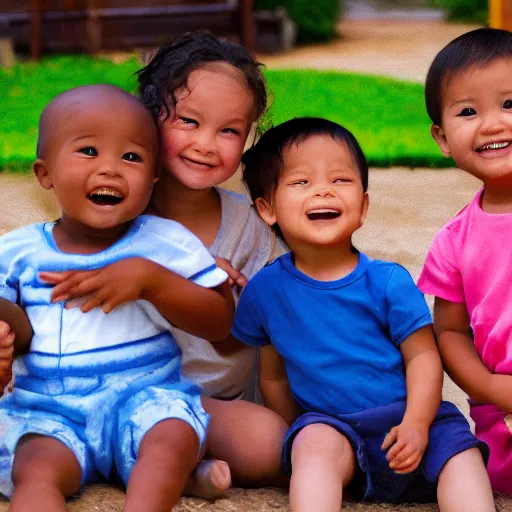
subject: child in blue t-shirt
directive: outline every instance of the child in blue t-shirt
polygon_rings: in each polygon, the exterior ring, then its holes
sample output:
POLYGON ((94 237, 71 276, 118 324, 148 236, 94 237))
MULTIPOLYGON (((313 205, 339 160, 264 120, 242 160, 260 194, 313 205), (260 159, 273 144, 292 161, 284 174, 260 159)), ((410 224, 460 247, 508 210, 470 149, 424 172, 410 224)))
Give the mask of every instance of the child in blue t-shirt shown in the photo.
POLYGON ((435 500, 436 492, 441 511, 493 511, 495 507, 483 460, 487 457, 487 447, 473 436, 463 415, 451 403, 441 402, 443 371, 432 332, 430 311, 407 271, 397 264, 371 259, 354 248, 350 237, 364 222, 368 206, 368 167, 364 156, 352 133, 328 120, 304 118, 291 120, 266 132, 255 147, 246 154, 244 178, 260 216, 282 236, 292 251, 261 270, 245 287, 236 312, 233 335, 249 345, 260 347, 260 385, 266 405, 283 416, 291 425, 283 450, 283 466, 291 477, 290 496, 292 511, 340 511, 343 488, 350 485, 353 497, 363 500, 394 502, 435 500))

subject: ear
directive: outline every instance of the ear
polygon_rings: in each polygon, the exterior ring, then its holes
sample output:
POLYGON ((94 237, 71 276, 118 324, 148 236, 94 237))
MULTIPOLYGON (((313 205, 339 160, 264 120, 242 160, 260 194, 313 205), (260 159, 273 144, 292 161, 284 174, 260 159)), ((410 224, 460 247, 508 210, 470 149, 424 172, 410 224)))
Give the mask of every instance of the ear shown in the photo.
POLYGON ((363 197, 363 201, 361 213, 360 226, 364 226, 363 225, 366 219, 369 205, 369 197, 368 192, 366 192, 363 197))
POLYGON ((265 199, 261 197, 256 199, 255 205, 261 218, 265 222, 270 226, 274 225, 276 222, 276 216, 273 210, 272 204, 265 200, 265 199))
POLYGON ((49 174, 47 166, 44 160, 38 158, 33 165, 33 171, 40 184, 44 189, 48 190, 53 187, 51 180, 50 174, 49 174))
POLYGON ((442 153, 446 157, 450 157, 451 154, 444 130, 438 125, 433 124, 431 127, 431 134, 434 139, 440 148, 442 153))

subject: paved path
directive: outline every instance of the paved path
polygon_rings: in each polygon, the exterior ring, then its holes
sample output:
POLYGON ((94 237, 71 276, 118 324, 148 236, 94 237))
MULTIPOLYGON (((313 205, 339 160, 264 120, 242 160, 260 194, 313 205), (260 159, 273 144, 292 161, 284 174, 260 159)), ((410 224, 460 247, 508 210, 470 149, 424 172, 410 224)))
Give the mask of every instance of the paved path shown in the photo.
POLYGON ((329 43, 295 48, 292 52, 281 55, 258 55, 259 59, 270 69, 295 68, 307 68, 341 70, 390 76, 408 80, 424 81, 429 65, 439 50, 453 39, 463 33, 478 27, 477 25, 451 24, 437 20, 432 21, 396 19, 381 19, 365 20, 348 19, 340 22, 339 29, 342 38, 329 43))

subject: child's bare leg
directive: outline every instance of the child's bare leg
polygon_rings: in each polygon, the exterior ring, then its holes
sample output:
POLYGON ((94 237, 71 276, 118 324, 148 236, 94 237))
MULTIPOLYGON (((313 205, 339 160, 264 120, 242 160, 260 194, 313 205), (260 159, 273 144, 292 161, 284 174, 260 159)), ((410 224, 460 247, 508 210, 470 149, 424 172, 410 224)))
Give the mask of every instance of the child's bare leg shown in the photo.
POLYGON ((299 432, 293 442, 292 449, 292 476, 290 486, 290 502, 292 512, 319 510, 323 512, 340 512, 343 488, 349 484, 354 474, 356 464, 354 452, 348 440, 331 426, 320 424, 308 425, 299 432))
POLYGON ((12 477, 15 489, 10 510, 14 512, 39 511, 49 511, 54 512, 65 511, 65 497, 70 496, 77 492, 81 483, 81 468, 73 452, 59 440, 49 437, 31 435, 21 439, 18 445, 14 459, 12 477))
POLYGON ((210 416, 206 458, 224 461, 228 464, 234 484, 245 487, 274 486, 287 487, 288 481, 281 473, 280 457, 284 439, 288 426, 284 420, 274 412, 259 405, 242 400, 224 401, 202 396, 203 407, 210 416))
POLYGON ((160 422, 150 429, 143 438, 138 453, 137 460, 128 482, 127 493, 124 511, 129 512, 168 512, 178 501, 183 491, 185 484, 197 462, 199 447, 198 436, 191 426, 182 420, 174 419, 169 419, 160 422))
POLYGON ((261 406, 243 400, 223 401, 208 397, 202 397, 203 406, 210 416, 206 458, 211 459, 203 461, 199 467, 200 471, 204 464, 209 464, 209 471, 197 472, 193 474, 186 486, 186 494, 211 499, 221 495, 231 486, 231 478, 234 484, 244 487, 272 486, 287 487, 289 482, 281 473, 280 461, 281 449, 288 426, 282 418, 272 411, 261 406), (227 468, 220 464, 227 463, 227 468))
POLYGON ((440 473, 437 492, 439 507, 441 512, 482 512, 495 512, 495 508, 492 490, 480 451, 476 447, 460 453, 449 460, 440 473))

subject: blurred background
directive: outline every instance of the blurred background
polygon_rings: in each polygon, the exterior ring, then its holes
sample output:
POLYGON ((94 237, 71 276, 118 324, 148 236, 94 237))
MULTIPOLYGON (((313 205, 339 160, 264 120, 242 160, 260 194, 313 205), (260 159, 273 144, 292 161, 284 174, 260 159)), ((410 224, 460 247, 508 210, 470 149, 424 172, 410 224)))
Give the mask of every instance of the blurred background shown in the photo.
POLYGON ((188 30, 206 29, 221 37, 240 42, 253 52, 265 65, 272 101, 263 126, 301 115, 324 116, 345 125, 356 134, 372 165, 382 167, 394 165, 440 167, 451 166, 452 162, 441 157, 428 132, 429 123, 423 104, 421 84, 432 59, 440 48, 459 34, 490 22, 498 27, 512 23, 511 2, 503 0, 439 0, 0 0, 0 88, 3 97, 0 107, 0 170, 27 171, 34 157, 37 122, 42 107, 58 93, 78 85, 102 82, 113 83, 133 92, 135 88, 134 72, 144 64, 158 46, 188 30))

